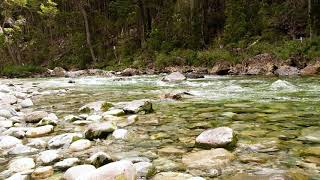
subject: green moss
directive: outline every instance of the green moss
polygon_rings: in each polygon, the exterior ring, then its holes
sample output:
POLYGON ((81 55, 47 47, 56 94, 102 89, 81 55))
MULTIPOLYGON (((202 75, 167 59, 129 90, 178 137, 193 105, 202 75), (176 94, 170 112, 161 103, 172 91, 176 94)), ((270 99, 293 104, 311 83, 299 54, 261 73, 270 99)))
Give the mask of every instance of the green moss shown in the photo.
POLYGON ((105 112, 106 111, 108 111, 112 106, 113 108, 113 104, 109 103, 110 102, 105 102, 103 105, 102 103, 101 110, 105 112))

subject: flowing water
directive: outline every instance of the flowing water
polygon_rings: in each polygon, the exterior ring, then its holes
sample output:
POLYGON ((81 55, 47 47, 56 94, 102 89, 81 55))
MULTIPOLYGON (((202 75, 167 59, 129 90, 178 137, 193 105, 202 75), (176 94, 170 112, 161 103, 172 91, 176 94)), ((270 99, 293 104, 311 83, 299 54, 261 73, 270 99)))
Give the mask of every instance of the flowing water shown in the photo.
MULTIPOLYGON (((181 158, 185 153, 198 150, 194 146, 194 140, 200 133, 209 128, 224 126, 232 127, 237 134, 238 141, 237 148, 230 150, 236 155, 236 159, 224 169, 219 179, 227 179, 237 174, 237 178, 241 178, 240 174, 255 174, 256 176, 275 173, 303 174, 312 179, 320 179, 320 165, 319 152, 306 156, 302 154, 308 147, 319 147, 319 142, 307 142, 302 140, 302 131, 320 132, 320 90, 319 77, 299 78, 301 77, 279 79, 275 77, 251 77, 207 76, 203 79, 189 80, 177 83, 160 82, 161 76, 136 76, 121 79, 115 78, 88 77, 76 78, 74 84, 69 84, 67 78, 34 79, 18 80, 23 83, 34 82, 44 89, 54 89, 67 88, 71 90, 65 95, 46 95, 35 100, 36 109, 40 109, 56 113, 60 119, 69 114, 78 115, 78 109, 86 103, 103 100, 109 101, 114 103, 148 98, 153 100, 154 113, 139 115, 139 119, 135 124, 125 127, 130 133, 128 140, 122 141, 107 140, 103 141, 97 141, 95 148, 119 156, 138 156, 151 158, 158 171, 165 171, 186 172, 185 168, 181 162, 181 158), (166 93, 177 90, 186 91, 194 95, 180 101, 166 100, 161 98, 166 93), (183 151, 171 155, 158 153, 158 150, 165 147, 173 147, 183 151)), ((83 132, 85 128, 66 123, 62 120, 55 133, 75 131, 83 132)))

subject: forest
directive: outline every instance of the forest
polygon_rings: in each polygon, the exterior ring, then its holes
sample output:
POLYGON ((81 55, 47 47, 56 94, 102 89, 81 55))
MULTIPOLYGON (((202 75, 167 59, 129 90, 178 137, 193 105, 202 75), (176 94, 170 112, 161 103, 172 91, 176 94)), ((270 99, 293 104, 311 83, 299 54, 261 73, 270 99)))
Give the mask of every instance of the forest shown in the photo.
POLYGON ((52 68, 58 66, 68 69, 102 68, 110 70, 120 69, 131 67, 142 69, 149 68, 161 69, 170 66, 182 66, 211 67, 217 62, 225 61, 235 63, 246 60, 256 55, 269 52, 273 57, 284 61, 293 56, 299 56, 311 61, 320 57, 320 40, 318 36, 320 28, 320 2, 316 0, 164 0, 25 0, 0 0, 0 55, 1 69, 23 69, 23 67, 36 70, 40 67, 52 68))

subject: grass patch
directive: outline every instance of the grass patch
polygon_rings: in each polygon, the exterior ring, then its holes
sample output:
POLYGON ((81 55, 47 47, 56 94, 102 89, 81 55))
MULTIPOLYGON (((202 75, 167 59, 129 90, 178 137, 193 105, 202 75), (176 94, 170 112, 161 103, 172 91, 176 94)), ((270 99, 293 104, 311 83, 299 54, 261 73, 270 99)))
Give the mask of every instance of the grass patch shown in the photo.
POLYGON ((0 68, 0 74, 1 76, 5 76, 10 78, 17 77, 28 77, 34 74, 38 74, 42 73, 46 71, 46 68, 40 67, 41 66, 29 65, 7 65, 5 66, 0 68))

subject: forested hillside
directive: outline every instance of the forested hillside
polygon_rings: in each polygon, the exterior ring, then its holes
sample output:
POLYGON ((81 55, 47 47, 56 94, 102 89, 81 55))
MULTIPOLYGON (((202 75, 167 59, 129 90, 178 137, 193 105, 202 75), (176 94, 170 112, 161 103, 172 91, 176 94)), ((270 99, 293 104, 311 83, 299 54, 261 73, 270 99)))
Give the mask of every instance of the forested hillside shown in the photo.
POLYGON ((320 2, 316 0, 162 0, 0 0, 0 56, 1 66, 16 65, 34 65, 48 67, 61 66, 65 68, 84 68, 95 67, 112 69, 127 67, 146 68, 161 68, 173 65, 211 66, 218 61, 238 62, 262 53, 270 53, 277 59, 285 60, 292 56, 302 56, 311 61, 320 55, 320 40, 318 36, 320 28, 320 2))

